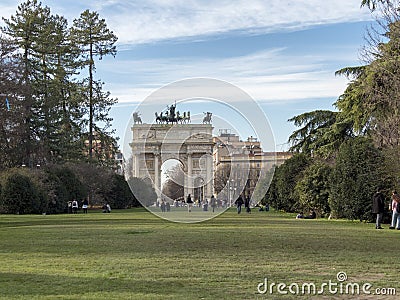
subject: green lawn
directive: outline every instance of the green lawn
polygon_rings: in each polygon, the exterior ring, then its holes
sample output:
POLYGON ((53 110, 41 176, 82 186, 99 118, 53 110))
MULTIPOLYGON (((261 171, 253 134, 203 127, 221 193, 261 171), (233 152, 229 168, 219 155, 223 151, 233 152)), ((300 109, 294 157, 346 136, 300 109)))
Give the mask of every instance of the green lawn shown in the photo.
MULTIPOLYGON (((400 232, 393 230, 375 230, 374 225, 357 222, 330 220, 296 220, 293 215, 270 212, 256 212, 238 215, 232 210, 206 222, 191 224, 173 223, 156 217, 142 209, 114 211, 110 214, 91 212, 87 215, 80 214, 76 215, 18 216, 0 215, 0 299, 293 299, 298 297, 290 295, 279 295, 276 289, 271 293, 259 294, 256 287, 268 277, 268 282, 291 284, 315 283, 317 287, 330 281, 338 282, 336 275, 339 271, 346 272, 348 279, 344 283, 372 284, 371 293, 377 288, 395 288, 400 295, 399 272, 400 232)), ((326 287, 324 299, 356 299, 354 295, 337 294, 333 296, 326 287)), ((362 295, 358 299, 397 299, 389 296, 381 297, 362 295)), ((302 295, 301 299, 321 299, 321 295, 312 296, 302 295)))

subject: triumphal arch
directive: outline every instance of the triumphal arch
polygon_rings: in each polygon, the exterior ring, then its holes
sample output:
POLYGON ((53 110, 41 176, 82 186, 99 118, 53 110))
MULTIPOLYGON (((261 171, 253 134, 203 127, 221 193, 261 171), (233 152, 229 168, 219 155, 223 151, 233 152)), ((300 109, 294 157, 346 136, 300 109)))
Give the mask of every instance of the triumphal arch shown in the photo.
POLYGON ((132 150, 133 166, 133 176, 145 179, 150 180, 154 187, 159 199, 163 196, 161 192, 161 166, 167 161, 171 159, 177 160, 182 164, 183 174, 183 178, 184 198, 190 193, 192 197, 196 197, 209 199, 213 193, 213 144, 211 118, 211 113, 207 113, 202 124, 190 124, 186 117, 191 113, 186 113, 181 116, 171 109, 164 115, 160 115, 156 114, 156 123, 152 124, 143 124, 137 120, 131 128, 132 134, 132 141, 130 144, 132 150))

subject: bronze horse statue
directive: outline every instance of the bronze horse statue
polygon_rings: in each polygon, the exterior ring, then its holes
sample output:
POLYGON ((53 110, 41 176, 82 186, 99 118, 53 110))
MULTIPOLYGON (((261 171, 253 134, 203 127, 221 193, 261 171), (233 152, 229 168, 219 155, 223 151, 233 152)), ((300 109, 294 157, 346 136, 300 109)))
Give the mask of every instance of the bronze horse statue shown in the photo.
POLYGON ((133 116, 134 124, 142 124, 142 121, 140 116, 138 112, 135 112, 131 115, 133 116))
POLYGON ((211 124, 212 117, 212 113, 211 112, 207 112, 203 114, 205 114, 205 115, 203 119, 203 124, 211 124))

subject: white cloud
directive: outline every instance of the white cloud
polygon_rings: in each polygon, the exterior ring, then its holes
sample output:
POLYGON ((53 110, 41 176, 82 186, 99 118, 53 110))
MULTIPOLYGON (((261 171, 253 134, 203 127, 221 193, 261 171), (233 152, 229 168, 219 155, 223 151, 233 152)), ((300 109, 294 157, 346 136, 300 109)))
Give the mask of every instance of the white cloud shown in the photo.
POLYGON ((134 44, 152 42, 167 39, 191 37, 234 31, 239 31, 259 33, 273 32, 298 29, 313 25, 356 21, 370 19, 370 14, 366 9, 360 10, 360 0, 340 0, 334 1, 312 0, 274 0, 264 1, 260 0, 212 1, 193 0, 189 1, 178 0, 168 1, 161 0, 145 1, 132 1, 107 1, 105 5, 101 5, 101 13, 106 16, 110 26, 119 37, 119 43, 134 44))
POLYGON ((111 90, 113 95, 119 98, 119 102, 139 102, 143 100, 156 89, 172 82, 186 78, 201 77, 208 77, 226 81, 238 86, 248 93, 255 99, 262 102, 291 101, 297 99, 329 97, 336 98, 344 91, 347 82, 345 78, 335 77, 333 67, 329 65, 334 54, 316 57, 310 56, 287 56, 282 49, 268 50, 249 55, 230 58, 199 58, 195 60, 187 58, 171 59, 151 59, 136 61, 110 62, 101 66, 98 72, 105 73, 113 72, 109 78, 125 78, 123 83, 108 81, 107 88, 111 90), (129 78, 135 74, 140 74, 140 84, 138 79, 129 78), (132 86, 127 85, 127 82, 133 82, 132 86))
MULTIPOLYGON (((250 0, 222 0, 218 1, 206 0, 115 0, 93 1, 88 2, 63 0, 42 0, 43 5, 49 6, 53 13, 64 15, 72 25, 73 18, 78 18, 81 12, 86 9, 97 11, 119 38, 119 44, 134 44, 154 42, 167 39, 196 38, 212 34, 224 33, 233 31, 247 33, 265 33, 299 29, 314 25, 356 21, 371 19, 368 9, 360 9, 360 0, 338 0, 334 1, 314 0, 250 0)), ((1 15, 7 18, 17 10, 17 4, 10 1, 0 5, 1 15)))

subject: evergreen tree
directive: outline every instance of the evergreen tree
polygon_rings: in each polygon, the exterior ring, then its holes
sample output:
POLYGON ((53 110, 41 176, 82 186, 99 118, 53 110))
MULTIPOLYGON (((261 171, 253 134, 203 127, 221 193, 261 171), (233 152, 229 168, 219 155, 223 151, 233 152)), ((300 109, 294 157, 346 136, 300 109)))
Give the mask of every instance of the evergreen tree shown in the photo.
POLYGON ((286 161, 275 170, 275 174, 266 196, 265 202, 269 202, 274 209, 283 210, 289 212, 293 212, 298 211, 301 207, 299 200, 299 196, 295 188, 297 183, 303 176, 303 172, 311 162, 309 156, 300 153, 295 155, 286 161))
POLYGON ((94 151, 99 152, 97 156, 99 162, 112 161, 117 145, 110 129, 109 109, 117 100, 110 98, 110 92, 103 92, 103 82, 94 80, 95 58, 110 54, 115 55, 116 51, 114 44, 117 39, 113 33, 108 30, 104 20, 99 18, 97 13, 86 11, 74 23, 74 27, 69 30, 66 18, 56 15, 52 15, 49 7, 43 5, 36 0, 28 0, 18 6, 16 13, 9 19, 4 19, 5 25, 1 30, 9 39, 1 37, 1 65, 0 76, 10 74, 14 76, 13 81, 4 81, 10 90, 0 91, 0 100, 5 101, 2 96, 6 96, 12 107, 11 112, 2 109, 3 120, 0 125, 4 151, 12 156, 4 159, 4 167, 24 164, 30 166, 52 162, 82 159, 84 154, 85 140, 89 139, 89 155, 91 158, 94 151), (86 66, 89 70, 89 77, 82 81, 77 81, 78 70, 86 66), (11 62, 16 66, 10 73, 11 62), (86 133, 89 126, 89 137, 86 133), (95 147, 94 143, 102 143, 95 147), (12 87, 12 83, 19 88, 12 87), (12 141, 11 137, 18 137, 12 141), (15 57, 12 61, 11 56, 15 57))
POLYGON ((20 100, 26 87, 22 79, 22 64, 21 57, 16 51, 16 47, 10 39, 0 36, 0 84, 1 82, 0 96, 0 170, 11 167, 21 165, 24 160, 24 139, 26 135, 24 123, 24 117, 21 113, 21 109, 22 101, 20 100))
POLYGON ((30 178, 17 172, 12 172, 14 173, 9 174, 4 186, 3 191, 2 203, 0 203, 1 208, 3 213, 20 214, 35 214, 45 212, 47 208, 47 203, 45 197, 38 189, 30 178))
POLYGON ((315 110, 317 111, 308 112, 294 117, 288 120, 298 126, 304 126, 293 132, 289 139, 291 146, 290 151, 301 152, 310 155, 321 155, 327 158, 337 152, 341 143, 354 136, 352 120, 343 118, 343 114, 339 112, 335 112, 327 110, 315 110))
POLYGON ((132 177, 128 179, 128 183, 131 190, 136 200, 136 201, 140 202, 140 204, 147 207, 153 205, 157 200, 157 195, 155 190, 150 183, 140 178, 134 177, 132 177))
POLYGON ((35 71, 36 65, 33 58, 36 49, 41 42, 37 37, 42 37, 45 24, 50 15, 50 11, 48 7, 44 7, 35 0, 30 0, 19 5, 15 15, 11 16, 10 20, 2 18, 6 25, 2 30, 5 34, 11 37, 22 53, 22 82, 26 87, 23 91, 20 114, 25 116, 21 124, 22 130, 25 134, 22 138, 22 149, 24 153, 24 163, 31 165, 33 162, 34 153, 38 151, 39 145, 37 116, 38 108, 36 101, 38 95, 34 90, 32 84, 38 75, 35 71))
MULTIPOLYGON (((95 57, 102 59, 103 56, 110 55, 116 56, 116 48, 115 44, 117 39, 113 32, 108 29, 105 20, 100 18, 98 13, 86 10, 81 14, 79 19, 75 19, 71 31, 71 39, 73 43, 79 47, 81 55, 81 67, 88 67, 88 78, 83 82, 87 88, 88 126, 89 131, 88 142, 88 152, 90 160, 93 158, 94 147, 93 146, 95 131, 98 135, 102 130, 96 126, 96 122, 101 122, 105 123, 104 130, 106 130, 111 120, 104 113, 116 100, 109 98, 109 94, 102 91, 102 83, 94 80, 95 64, 95 57)), ((108 134, 105 131, 101 133, 108 134)))
POLYGON ((131 190, 130 189, 128 184, 122 175, 114 174, 111 176, 112 185, 111 189, 104 194, 105 201, 109 203, 113 208, 122 209, 128 208, 134 206, 140 206, 140 204, 135 198, 131 190))
POLYGON ((21 52, 21 65, 22 73, 20 82, 25 88, 21 90, 23 94, 18 97, 19 106, 14 105, 14 109, 18 109, 18 114, 23 116, 23 121, 19 123, 24 136, 20 137, 21 143, 20 147, 24 153, 23 163, 30 166, 56 160, 79 156, 82 151, 77 149, 81 134, 81 121, 83 114, 80 103, 82 100, 78 86, 71 79, 76 72, 78 50, 70 41, 66 19, 57 15, 52 15, 49 7, 43 5, 35 0, 29 0, 19 5, 16 13, 9 20, 3 19, 6 25, 2 30, 16 45, 15 52, 21 52), (74 150, 75 155, 71 155, 74 150))
POLYGON ((369 139, 362 137, 358 137, 346 142, 341 146, 337 157, 336 164, 333 170, 331 180, 331 192, 329 202, 332 212, 335 217, 352 219, 367 220, 371 220, 372 214, 371 215, 372 197, 378 187, 386 187, 390 185, 392 181, 383 168, 383 157, 380 151, 374 147, 373 143, 369 139))
POLYGON ((329 214, 330 210, 328 202, 330 191, 331 184, 330 183, 330 177, 332 169, 330 166, 325 163, 320 161, 316 161, 309 166, 304 170, 302 178, 297 182, 296 187, 297 194, 299 195, 299 201, 302 208, 307 211, 313 209, 321 215, 329 214))

